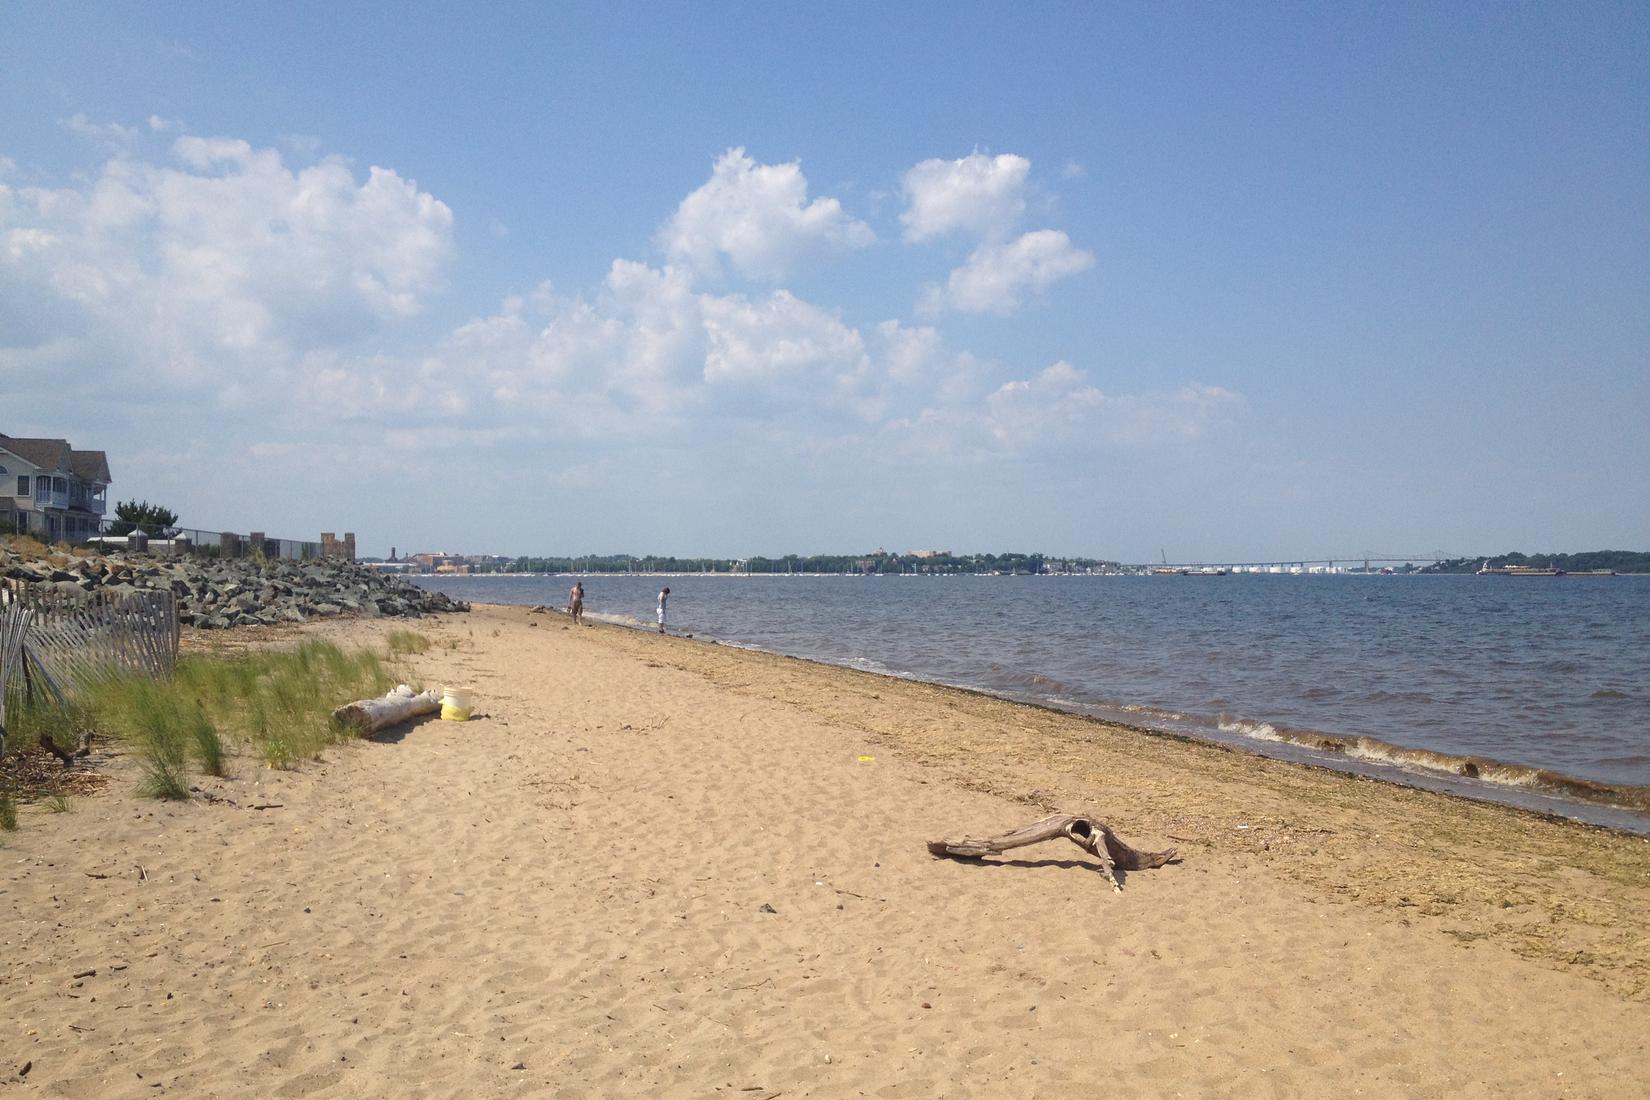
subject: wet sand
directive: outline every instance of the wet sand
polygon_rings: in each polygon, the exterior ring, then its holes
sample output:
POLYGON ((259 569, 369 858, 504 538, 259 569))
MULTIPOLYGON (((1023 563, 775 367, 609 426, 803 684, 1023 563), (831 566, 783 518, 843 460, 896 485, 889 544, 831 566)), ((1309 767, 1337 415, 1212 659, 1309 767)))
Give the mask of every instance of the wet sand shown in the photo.
MULTIPOLYGON (((1100 1095, 1639 1096, 1650 1055, 1650 841, 959 692, 615 627, 570 628, 562 616, 486 606, 416 626, 437 644, 411 664, 425 683, 470 686, 485 717, 465 724, 425 721, 281 773, 238 759, 232 779, 200 781, 222 801, 167 806, 133 798, 130 761, 114 760, 108 793, 77 799, 68 815, 29 810, 0 848, 0 993, 8 1008, 0 1065, 19 1095, 990 1097, 1100 1095), (932 859, 926 839, 1006 831, 1056 809, 1095 814, 1140 848, 1178 847, 1181 863, 1131 874, 1116 894, 1075 846, 1053 842, 984 864, 932 859)), ((366 642, 399 624, 327 622, 304 631, 366 642)))

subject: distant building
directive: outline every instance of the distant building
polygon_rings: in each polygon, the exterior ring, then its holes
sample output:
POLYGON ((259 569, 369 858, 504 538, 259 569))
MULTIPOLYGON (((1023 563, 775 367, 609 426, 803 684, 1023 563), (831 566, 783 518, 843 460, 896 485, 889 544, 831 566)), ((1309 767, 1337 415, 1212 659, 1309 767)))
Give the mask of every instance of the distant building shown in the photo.
POLYGON ((355 534, 347 531, 342 539, 338 539, 333 532, 321 532, 321 552, 323 558, 351 561, 356 560, 355 534))
POLYGON ((951 557, 951 551, 947 550, 938 550, 930 549, 928 550, 911 550, 907 551, 905 556, 918 559, 925 559, 937 557, 951 557))
POLYGON ((0 434, 0 524, 50 543, 84 541, 97 535, 107 508, 107 488, 112 480, 105 452, 74 450, 64 438, 18 438, 0 434))

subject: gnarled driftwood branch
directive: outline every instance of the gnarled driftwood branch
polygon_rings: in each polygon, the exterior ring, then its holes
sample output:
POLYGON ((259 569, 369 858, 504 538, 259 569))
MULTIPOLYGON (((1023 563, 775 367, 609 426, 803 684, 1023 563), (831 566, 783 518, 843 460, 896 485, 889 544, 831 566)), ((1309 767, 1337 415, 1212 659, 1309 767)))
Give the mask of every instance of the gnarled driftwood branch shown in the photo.
POLYGON ((1121 890, 1114 869, 1135 870, 1161 867, 1177 856, 1174 848, 1155 853, 1138 850, 1121 841, 1107 825, 1084 815, 1056 814, 1006 834, 984 839, 966 838, 928 842, 927 847, 931 854, 940 857, 978 858, 1063 836, 1096 857, 1114 890, 1121 890))

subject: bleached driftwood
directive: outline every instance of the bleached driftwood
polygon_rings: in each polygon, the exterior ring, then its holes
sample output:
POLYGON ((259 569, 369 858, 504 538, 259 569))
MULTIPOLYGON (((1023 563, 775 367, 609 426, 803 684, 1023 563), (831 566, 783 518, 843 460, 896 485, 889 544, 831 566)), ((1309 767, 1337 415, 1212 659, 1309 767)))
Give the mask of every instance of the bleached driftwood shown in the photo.
POLYGON ((440 709, 442 692, 435 688, 416 694, 406 685, 400 685, 383 697, 358 701, 336 708, 333 713, 334 720, 355 730, 362 735, 373 733, 414 717, 435 712, 440 709))
POLYGON ((1108 826, 1092 818, 1080 815, 1056 814, 1003 835, 982 839, 966 838, 928 842, 927 847, 931 854, 940 857, 978 858, 1064 836, 1099 860, 1103 871, 1115 890, 1121 890, 1113 869, 1136 870, 1161 867, 1177 856, 1174 848, 1159 852, 1140 851, 1122 842, 1108 826))

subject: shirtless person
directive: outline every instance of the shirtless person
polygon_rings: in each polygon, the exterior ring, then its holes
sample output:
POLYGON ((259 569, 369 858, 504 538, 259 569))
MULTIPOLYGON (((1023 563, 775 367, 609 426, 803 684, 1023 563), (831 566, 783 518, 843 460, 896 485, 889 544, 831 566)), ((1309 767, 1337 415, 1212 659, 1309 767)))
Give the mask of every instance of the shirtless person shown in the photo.
POLYGON ((584 591, 581 580, 575 582, 569 594, 568 612, 576 626, 582 624, 584 591))
POLYGON ((669 587, 663 587, 658 596, 657 613, 658 632, 662 634, 666 633, 666 608, 670 591, 669 587))

